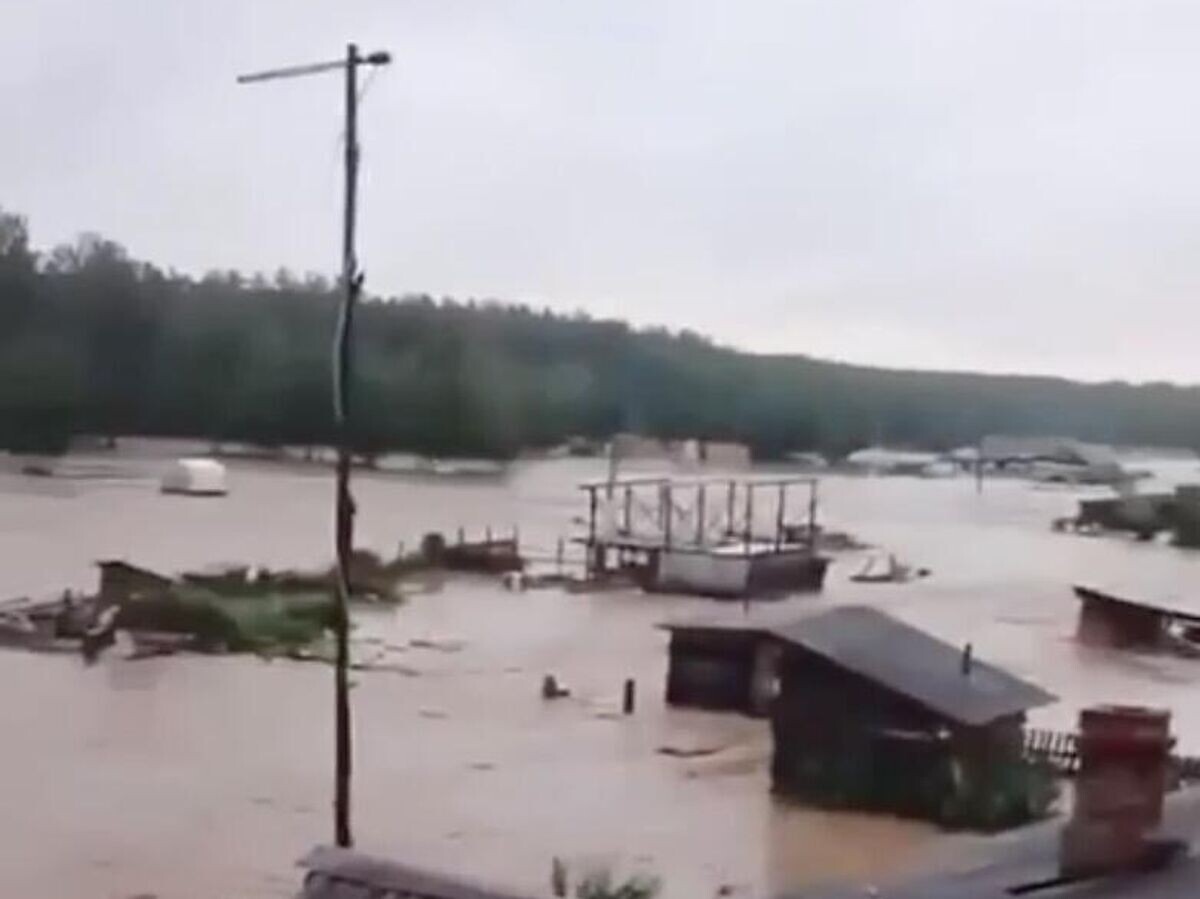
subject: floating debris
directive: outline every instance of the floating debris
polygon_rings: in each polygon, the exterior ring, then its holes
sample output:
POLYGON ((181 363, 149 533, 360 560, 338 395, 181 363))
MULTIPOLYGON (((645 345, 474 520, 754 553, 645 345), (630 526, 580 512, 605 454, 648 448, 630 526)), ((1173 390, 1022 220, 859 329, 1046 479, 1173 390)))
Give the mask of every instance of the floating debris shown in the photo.
POLYGON ((894 554, 888 554, 886 565, 876 568, 879 558, 873 555, 868 558, 862 569, 850 577, 851 581, 857 583, 906 583, 912 580, 928 577, 931 573, 928 568, 917 568, 900 562, 894 554))
POLYGON ((460 652, 464 649, 466 645, 465 641, 457 640, 441 640, 426 638, 417 638, 409 641, 409 646, 413 648, 426 649, 433 650, 445 653, 455 653, 460 652))
POLYGON ((663 745, 656 750, 659 754, 671 757, 687 759, 714 755, 724 750, 726 746, 677 747, 679 746, 663 745))

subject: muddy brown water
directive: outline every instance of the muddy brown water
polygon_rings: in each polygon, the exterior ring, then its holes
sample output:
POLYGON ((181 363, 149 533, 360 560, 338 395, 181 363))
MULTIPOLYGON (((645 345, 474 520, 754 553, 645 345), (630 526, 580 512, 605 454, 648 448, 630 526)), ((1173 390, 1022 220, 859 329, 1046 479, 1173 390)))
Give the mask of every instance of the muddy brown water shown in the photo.
MULTIPOLYGON (((866 883, 956 854, 973 838, 942 837, 923 825, 878 817, 817 812, 772 800, 768 787, 769 731, 762 721, 664 707, 665 639, 655 622, 711 607, 707 600, 619 594, 509 593, 487 580, 451 580, 397 608, 358 611, 357 636, 387 650, 401 671, 355 673, 355 828, 359 846, 419 865, 456 870, 544 896, 554 855, 578 870, 601 864, 659 874, 667 897, 709 897, 724 883, 743 895, 768 896, 783 888, 847 877, 866 883), (571 687, 571 699, 544 704, 538 687, 548 671, 571 687), (638 680, 638 710, 630 719, 616 714, 624 677, 638 680), (702 758, 671 758, 656 752, 662 746, 721 749, 702 758), (443 647, 411 646, 413 640, 451 641, 443 647)), ((51 897, 275 897, 295 892, 295 858, 330 832, 331 675, 322 665, 240 658, 181 657, 84 666, 76 657, 0 652, 0 895, 51 897)), ((1185 592, 1200 581, 1200 555, 1164 546, 1050 533, 1049 521, 1072 510, 1080 492, 992 480, 978 496, 971 481, 826 477, 821 486, 823 518, 934 572, 930 580, 902 586, 851 585, 860 556, 839 557, 824 595, 788 600, 801 609, 855 601, 875 605, 1043 684, 1063 699, 1033 716, 1034 724, 1067 728, 1083 703, 1113 701, 1170 705, 1181 749, 1200 754, 1200 662, 1085 650, 1074 643, 1072 581, 1118 578, 1185 592)), ((324 470, 233 463, 230 496, 213 501, 161 496, 153 480, 162 460, 135 458, 109 463, 111 480, 61 481, 0 474, 0 597, 94 586, 93 560, 119 556, 167 571, 235 559, 270 565, 310 565, 330 557, 331 482, 324 470)), ((600 461, 566 460, 518 465, 503 479, 366 475, 356 478, 361 542, 390 553, 400 540, 413 547, 424 531, 520 527, 523 543, 548 556, 583 508, 574 484, 603 473, 600 461)))

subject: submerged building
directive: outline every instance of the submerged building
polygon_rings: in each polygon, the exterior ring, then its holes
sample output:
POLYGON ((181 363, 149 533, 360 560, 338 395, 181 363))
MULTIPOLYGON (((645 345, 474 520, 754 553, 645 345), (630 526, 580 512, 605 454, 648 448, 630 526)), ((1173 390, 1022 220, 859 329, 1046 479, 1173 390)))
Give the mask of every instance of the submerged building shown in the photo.
POLYGON ((1005 827, 1038 816, 1050 800, 1050 777, 1025 760, 1023 727, 1027 710, 1055 701, 1054 695, 973 657, 970 647, 956 648, 872 608, 848 606, 789 620, 769 616, 700 620, 664 625, 671 635, 666 694, 669 704, 770 716, 774 741, 771 779, 776 793, 820 805, 883 811, 929 819, 948 826, 1005 827))
POLYGON ((1049 780, 1024 759, 1023 726, 1027 710, 1055 701, 1055 696, 994 666, 973 658, 970 646, 958 649, 874 609, 849 605, 772 630, 772 636, 780 642, 779 693, 772 705, 773 754, 772 779, 775 792, 823 805, 878 810, 933 820, 943 825, 988 828, 1009 826, 1038 816, 1049 802, 1049 780))
POLYGON ((1169 755, 1173 740, 1169 733, 1169 715, 1165 710, 1102 706, 1082 710, 1079 725, 1082 759, 1072 815, 1065 825, 1048 821, 1023 831, 1015 839, 993 840, 974 846, 940 869, 918 872, 893 884, 845 884, 787 893, 781 899, 1005 899, 1016 895, 1060 899, 1182 899, 1195 896, 1200 878, 1200 859, 1194 851, 1200 840, 1200 790, 1190 789, 1167 800, 1169 755))

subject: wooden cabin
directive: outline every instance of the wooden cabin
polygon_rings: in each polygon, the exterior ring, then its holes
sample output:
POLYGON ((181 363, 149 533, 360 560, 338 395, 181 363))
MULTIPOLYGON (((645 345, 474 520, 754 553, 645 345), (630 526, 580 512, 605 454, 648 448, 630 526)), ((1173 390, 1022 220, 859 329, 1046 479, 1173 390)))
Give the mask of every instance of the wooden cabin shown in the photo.
POLYGON ((782 646, 778 670, 778 695, 771 706, 774 749, 772 772, 775 792, 821 805, 877 810, 933 820, 948 826, 995 828, 1023 822, 1041 813, 1049 800, 1049 778, 1024 761, 1022 728, 1027 710, 1054 701, 1052 694, 972 657, 970 647, 956 648, 872 608, 846 606, 771 629, 770 636, 782 646))

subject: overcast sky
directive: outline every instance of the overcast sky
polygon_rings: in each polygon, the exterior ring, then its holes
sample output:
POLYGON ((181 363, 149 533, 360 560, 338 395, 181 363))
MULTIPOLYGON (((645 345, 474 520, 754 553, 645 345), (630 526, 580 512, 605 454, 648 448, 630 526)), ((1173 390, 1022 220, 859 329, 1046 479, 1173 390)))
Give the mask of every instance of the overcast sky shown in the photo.
POLYGON ((29 215, 35 243, 43 247, 91 229, 124 243, 135 256, 197 274, 212 268, 336 270, 338 253, 340 84, 336 76, 237 87, 237 72, 338 56, 348 39, 393 52, 395 63, 369 84, 363 106, 364 173, 360 255, 372 292, 492 297, 696 330, 746 350, 800 353, 894 366, 1058 373, 1076 377, 1200 381, 1200 5, 1191 0, 928 0, 761 0, 329 0, 0 0, 0 205, 29 215))

